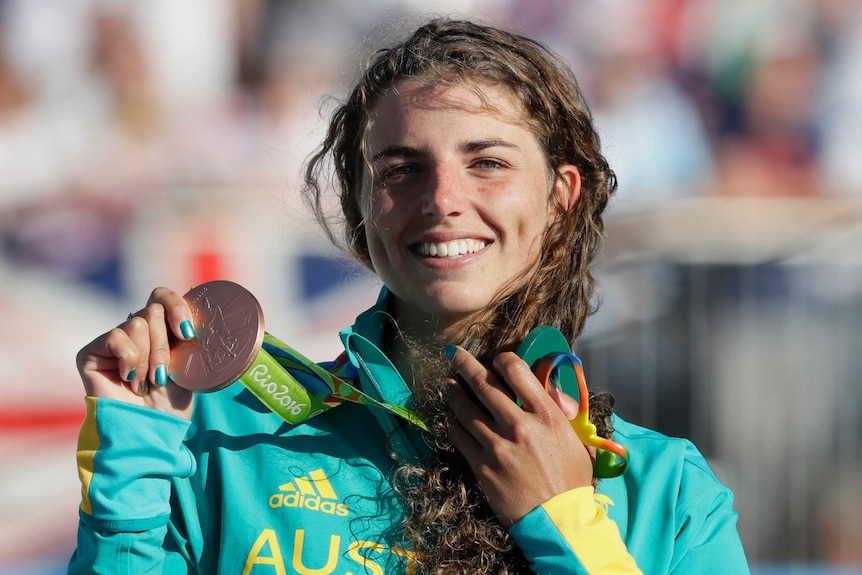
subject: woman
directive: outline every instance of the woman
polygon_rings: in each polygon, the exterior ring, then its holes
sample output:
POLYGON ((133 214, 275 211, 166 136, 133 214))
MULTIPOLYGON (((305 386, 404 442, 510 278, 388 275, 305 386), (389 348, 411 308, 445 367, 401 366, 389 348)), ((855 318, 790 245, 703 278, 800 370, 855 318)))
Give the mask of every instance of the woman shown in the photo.
POLYGON ((428 423, 428 434, 387 411, 346 403, 297 425, 288 425, 260 405, 241 385, 197 397, 168 381, 170 337, 194 338, 191 310, 178 292, 155 289, 145 309, 82 349, 77 361, 88 397, 78 456, 83 484, 79 544, 69 572, 254 573, 615 573, 746 573, 730 492, 719 484, 693 446, 626 423, 611 414, 609 397, 593 397, 591 418, 605 436, 612 433, 634 456, 624 476, 593 485, 593 455, 579 442, 569 423, 577 409, 574 400, 560 393, 549 394, 514 351, 535 325, 551 324, 573 343, 592 309, 594 284, 588 268, 602 231, 602 213, 615 188, 614 176, 602 155, 588 110, 568 67, 539 43, 501 30, 460 21, 433 20, 394 47, 376 53, 348 99, 335 113, 320 151, 310 159, 306 175, 308 197, 325 226, 323 179, 332 160, 348 248, 386 285, 377 303, 341 334, 347 353, 330 366, 377 400, 409 407, 428 423))

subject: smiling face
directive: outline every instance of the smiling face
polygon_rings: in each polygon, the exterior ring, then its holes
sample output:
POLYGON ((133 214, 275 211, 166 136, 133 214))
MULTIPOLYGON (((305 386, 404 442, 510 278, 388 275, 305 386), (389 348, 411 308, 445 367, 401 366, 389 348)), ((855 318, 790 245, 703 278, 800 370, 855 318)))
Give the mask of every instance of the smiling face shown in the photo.
POLYGON ((395 311, 401 321, 437 319, 446 325, 483 308, 504 288, 521 286, 536 264, 542 237, 554 214, 550 198, 554 177, 535 135, 527 128, 522 107, 509 91, 485 84, 481 88, 486 100, 495 103, 491 111, 472 87, 460 84, 436 88, 415 80, 406 80, 382 96, 374 108, 365 140, 367 168, 364 175, 360 201, 369 253, 374 269, 396 298, 395 311))

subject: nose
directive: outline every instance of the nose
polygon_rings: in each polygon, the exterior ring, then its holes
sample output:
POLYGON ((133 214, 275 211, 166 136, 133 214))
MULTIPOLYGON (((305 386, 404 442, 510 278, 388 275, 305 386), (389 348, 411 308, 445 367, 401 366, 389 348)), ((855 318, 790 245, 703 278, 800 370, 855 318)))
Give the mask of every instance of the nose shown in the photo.
POLYGON ((454 171, 443 168, 438 168, 428 182, 422 198, 421 207, 423 216, 442 217, 453 216, 462 213, 464 207, 465 195, 462 183, 454 171))

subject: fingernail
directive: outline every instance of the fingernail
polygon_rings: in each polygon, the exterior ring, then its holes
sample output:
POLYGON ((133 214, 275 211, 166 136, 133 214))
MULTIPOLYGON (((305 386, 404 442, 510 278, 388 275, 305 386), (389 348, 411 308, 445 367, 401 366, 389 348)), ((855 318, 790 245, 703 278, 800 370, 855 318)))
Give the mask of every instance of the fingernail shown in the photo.
POLYGON ((156 368, 155 375, 155 383, 160 386, 164 386, 168 384, 167 369, 165 365, 160 365, 156 368))
POLYGON ((194 327, 191 321, 187 319, 182 321, 180 325, 180 328, 183 338, 187 340, 191 339, 195 337, 195 332, 194 327))
POLYGON ((128 374, 125 379, 125 381, 129 382, 133 381, 136 375, 136 369, 133 368, 132 370, 128 372, 128 374))
POLYGON ((449 360, 452 360, 455 354, 457 353, 458 349, 454 344, 447 344, 444 349, 445 354, 449 360))
POLYGON ((146 380, 142 380, 144 381, 141 381, 138 387, 138 394, 142 396, 146 395, 148 392, 148 384, 146 380))

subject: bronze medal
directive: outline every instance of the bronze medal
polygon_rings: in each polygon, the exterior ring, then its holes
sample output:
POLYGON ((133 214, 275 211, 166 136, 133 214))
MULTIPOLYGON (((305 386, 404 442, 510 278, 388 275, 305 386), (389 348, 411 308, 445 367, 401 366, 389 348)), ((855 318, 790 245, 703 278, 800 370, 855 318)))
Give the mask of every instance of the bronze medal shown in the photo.
POLYGON ((265 333, 262 309, 256 298, 247 290, 234 282, 219 280, 205 283, 190 290, 184 297, 192 309, 195 339, 173 342, 171 352, 170 379, 179 386, 195 392, 210 392, 222 389, 237 381, 251 366, 260 351, 265 333))

